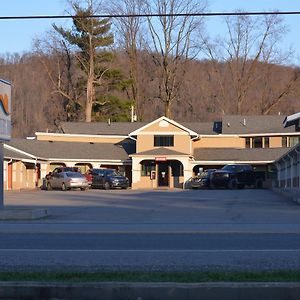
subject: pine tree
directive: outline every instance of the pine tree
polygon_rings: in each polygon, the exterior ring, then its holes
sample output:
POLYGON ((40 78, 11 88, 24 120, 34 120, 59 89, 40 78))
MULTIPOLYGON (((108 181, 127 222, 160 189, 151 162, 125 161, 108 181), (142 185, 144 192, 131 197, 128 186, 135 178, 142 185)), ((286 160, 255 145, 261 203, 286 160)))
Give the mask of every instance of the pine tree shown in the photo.
POLYGON ((75 54, 81 69, 84 75, 84 82, 86 90, 85 109, 85 122, 92 122, 92 116, 93 106, 96 100, 95 93, 96 87, 100 87, 110 75, 111 71, 108 65, 113 59, 113 54, 107 48, 114 43, 113 34, 110 32, 111 28, 110 20, 106 18, 101 19, 92 17, 95 13, 94 9, 95 5, 94 0, 88 0, 87 7, 85 8, 81 7, 77 2, 72 2, 72 6, 76 15, 73 18, 73 25, 71 29, 67 30, 62 27, 53 25, 54 29, 71 45, 76 46, 75 54))

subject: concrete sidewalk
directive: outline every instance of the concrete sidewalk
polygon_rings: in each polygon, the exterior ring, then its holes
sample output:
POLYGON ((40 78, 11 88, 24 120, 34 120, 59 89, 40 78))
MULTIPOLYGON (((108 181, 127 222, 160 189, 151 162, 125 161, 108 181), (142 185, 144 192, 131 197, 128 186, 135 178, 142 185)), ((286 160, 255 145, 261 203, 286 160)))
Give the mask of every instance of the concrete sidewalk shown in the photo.
POLYGON ((97 300, 111 300, 115 299, 122 300, 188 300, 249 300, 269 299, 276 300, 298 300, 300 297, 300 283, 229 283, 225 282, 217 283, 128 283, 113 282, 103 283, 53 283, 31 282, 0 282, 0 299, 21 300, 25 299, 38 300, 48 299, 97 300))

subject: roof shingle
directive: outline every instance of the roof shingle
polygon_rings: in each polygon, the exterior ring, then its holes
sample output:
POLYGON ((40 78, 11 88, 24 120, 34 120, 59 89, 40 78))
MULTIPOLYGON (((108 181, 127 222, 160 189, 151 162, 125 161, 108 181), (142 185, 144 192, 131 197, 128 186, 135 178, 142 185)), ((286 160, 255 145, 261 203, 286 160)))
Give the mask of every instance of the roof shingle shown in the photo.
POLYGON ((291 148, 246 148, 248 149, 240 148, 198 148, 194 150, 194 159, 197 161, 257 161, 275 161, 291 148))
POLYGON ((135 145, 131 143, 121 142, 117 144, 107 143, 87 143, 79 142, 54 142, 34 140, 18 139, 14 139, 7 143, 7 144, 13 147, 21 150, 34 156, 38 158, 53 159, 87 159, 96 160, 100 159, 119 160, 124 160, 128 159, 128 155, 135 152, 135 145))

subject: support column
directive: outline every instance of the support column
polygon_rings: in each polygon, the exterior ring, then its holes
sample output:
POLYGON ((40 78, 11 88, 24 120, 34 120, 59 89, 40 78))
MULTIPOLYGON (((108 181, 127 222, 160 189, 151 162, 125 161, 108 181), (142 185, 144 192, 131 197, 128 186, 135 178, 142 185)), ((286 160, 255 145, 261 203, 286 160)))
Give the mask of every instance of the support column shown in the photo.
POLYGON ((141 179, 141 163, 140 165, 141 159, 133 157, 132 158, 132 186, 134 189, 134 185, 140 181, 141 179))
POLYGON ((284 188, 287 188, 288 176, 288 164, 286 159, 285 161, 285 177, 284 184, 284 188))
POLYGON ((297 184, 297 189, 299 189, 300 187, 300 162, 299 164, 300 156, 300 152, 297 151, 297 148, 296 150, 297 164, 296 163, 297 173, 297 179, 298 177, 297 184))
POLYGON ((272 183, 273 187, 277 187, 280 188, 281 184, 280 182, 281 178, 281 168, 280 163, 277 162, 276 165, 276 174, 277 184, 277 186, 275 181, 275 185, 273 184, 272 183))
POLYGON ((290 160, 290 188, 292 189, 294 185, 293 186, 294 171, 294 158, 293 156, 289 156, 290 160))
POLYGON ((184 182, 183 187, 185 190, 185 184, 192 175, 193 173, 190 161, 188 158, 185 158, 180 160, 183 165, 184 173, 184 182))

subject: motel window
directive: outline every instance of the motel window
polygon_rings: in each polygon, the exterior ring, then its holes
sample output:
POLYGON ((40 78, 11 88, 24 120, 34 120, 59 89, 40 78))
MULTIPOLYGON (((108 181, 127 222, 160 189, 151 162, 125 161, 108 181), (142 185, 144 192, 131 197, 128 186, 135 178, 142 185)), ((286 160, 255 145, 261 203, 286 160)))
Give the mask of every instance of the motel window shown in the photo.
POLYGON ((262 148, 262 137, 254 137, 252 143, 252 147, 255 148, 262 148))
POLYGON ((245 146, 246 148, 250 148, 251 146, 251 142, 250 144, 251 139, 250 138, 246 138, 245 141, 245 146))
POLYGON ((289 137, 289 147, 293 147, 299 143, 299 137, 289 137))
POLYGON ((287 138, 288 137, 284 136, 282 138, 282 147, 287 147, 287 138))
POLYGON ((141 175, 144 176, 150 176, 151 172, 151 171, 155 171, 155 168, 156 166, 154 161, 145 161, 141 163, 141 175))
POLYGON ((264 148, 269 148, 269 137, 264 137, 264 148))
POLYGON ((157 147, 173 147, 174 145, 174 136, 172 135, 155 135, 154 138, 154 146, 157 147))

